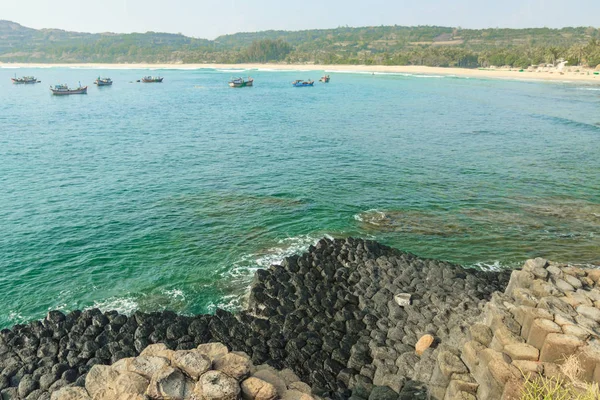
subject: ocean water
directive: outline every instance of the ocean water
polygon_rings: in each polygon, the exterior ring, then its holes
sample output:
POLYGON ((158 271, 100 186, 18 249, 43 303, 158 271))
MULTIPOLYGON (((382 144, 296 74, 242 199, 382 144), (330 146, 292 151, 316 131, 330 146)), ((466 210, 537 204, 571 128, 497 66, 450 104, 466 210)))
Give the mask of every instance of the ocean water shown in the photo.
POLYGON ((319 78, 321 72, 297 72, 205 70, 102 70, 66 68, 0 69, 0 304, 0 328, 43 316, 49 310, 97 307, 122 311, 170 309, 182 313, 213 312, 216 307, 241 308, 254 271, 305 249, 322 237, 358 236, 373 239, 425 257, 448 260, 475 267, 511 268, 534 256, 582 264, 600 262, 600 86, 566 83, 544 83, 397 74, 362 74, 332 73, 331 83, 308 88, 291 88, 292 79, 319 78), (52 97, 47 85, 62 82, 76 85, 78 81, 91 86, 86 96, 52 97), (255 77, 254 88, 230 89, 226 83, 233 74, 255 77), (36 85, 11 85, 9 78, 15 75, 36 75, 43 83, 36 85), (98 74, 112 76, 114 86, 99 89, 90 84, 98 74), (166 78, 163 84, 135 83, 142 75, 159 74, 166 78))

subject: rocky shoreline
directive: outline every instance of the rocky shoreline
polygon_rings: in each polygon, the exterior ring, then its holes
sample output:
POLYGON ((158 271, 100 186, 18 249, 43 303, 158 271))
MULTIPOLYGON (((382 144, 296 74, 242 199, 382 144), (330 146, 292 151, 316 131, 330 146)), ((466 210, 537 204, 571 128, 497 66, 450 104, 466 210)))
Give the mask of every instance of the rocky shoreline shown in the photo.
POLYGON ((191 350, 204 343, 221 342, 232 351, 245 352, 255 365, 268 364, 279 370, 289 368, 311 387, 313 396, 337 399, 411 399, 426 398, 440 354, 446 352, 458 353, 469 339, 469 327, 481 317, 484 307, 496 291, 505 291, 511 272, 487 272, 468 269, 446 262, 423 259, 372 241, 348 238, 332 240, 323 239, 302 255, 287 258, 281 265, 257 271, 251 290, 248 310, 234 314, 219 309, 215 315, 181 316, 171 312, 149 313, 136 312, 130 316, 94 309, 63 314, 57 311, 50 312, 44 320, 0 331, 0 391, 3 399, 49 399, 52 393, 69 386, 84 387, 86 375, 94 365, 111 365, 122 359, 138 356, 149 345, 160 343, 173 350, 191 350), (415 352, 415 344, 426 333, 435 338, 435 342, 419 356, 415 352))

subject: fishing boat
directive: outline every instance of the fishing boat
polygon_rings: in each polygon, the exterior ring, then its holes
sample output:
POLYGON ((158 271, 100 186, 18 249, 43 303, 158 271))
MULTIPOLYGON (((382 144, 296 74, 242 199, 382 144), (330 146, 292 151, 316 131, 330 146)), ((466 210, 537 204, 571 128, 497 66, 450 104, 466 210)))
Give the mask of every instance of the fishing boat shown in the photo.
POLYGON ((162 83, 163 79, 164 79, 163 77, 153 76, 146 76, 142 78, 142 82, 147 83, 162 83))
POLYGON ((237 78, 233 79, 229 82, 229 86, 234 88, 245 87, 249 87, 253 86, 253 79, 249 77, 247 81, 246 81, 242 78, 237 78))
POLYGON ((83 94, 87 94, 87 86, 82 86, 79 83, 79 87, 74 89, 69 88, 68 85, 64 84, 59 84, 52 87, 51 85, 50 89, 53 95, 62 95, 83 94))
POLYGON ((328 75, 324 75, 326 76, 321 77, 319 81, 325 83, 329 83, 330 79, 330 76, 328 75))
POLYGON ((301 80, 297 80, 292 83, 292 85, 295 87, 306 87, 315 85, 313 80, 305 81, 301 80))
POLYGON ((30 84, 41 83, 35 77, 31 76, 25 76, 18 78, 17 79, 16 74, 14 78, 11 78, 11 81, 15 84, 30 84))
POLYGON ((111 78, 106 78, 98 77, 94 82, 98 87, 103 86, 108 86, 112 85, 113 81, 112 82, 111 78))

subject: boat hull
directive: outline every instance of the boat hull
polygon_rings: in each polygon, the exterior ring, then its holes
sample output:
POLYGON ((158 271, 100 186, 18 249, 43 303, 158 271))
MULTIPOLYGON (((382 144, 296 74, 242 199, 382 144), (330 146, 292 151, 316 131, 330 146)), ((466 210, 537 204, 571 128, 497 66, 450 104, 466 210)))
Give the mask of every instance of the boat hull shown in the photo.
POLYGON ((95 83, 98 87, 105 86, 110 86, 114 83, 111 81, 109 82, 97 81, 95 83))
POLYGON ((25 81, 13 78, 11 78, 12 83, 15 84, 33 84, 40 83, 36 80, 29 80, 25 81))
POLYGON ((62 90, 50 89, 53 95, 63 96, 64 95, 86 94, 87 94, 87 85, 86 87, 78 89, 68 90, 62 90))
POLYGON ((310 82, 312 83, 294 83, 293 86, 296 87, 312 87, 314 84, 314 82, 310 82))
POLYGON ((250 87, 254 86, 253 85, 253 81, 237 82, 232 82, 229 82, 229 86, 233 88, 250 87))
POLYGON ((143 78, 142 81, 144 83, 162 83, 162 82, 164 78, 154 79, 147 79, 143 78))

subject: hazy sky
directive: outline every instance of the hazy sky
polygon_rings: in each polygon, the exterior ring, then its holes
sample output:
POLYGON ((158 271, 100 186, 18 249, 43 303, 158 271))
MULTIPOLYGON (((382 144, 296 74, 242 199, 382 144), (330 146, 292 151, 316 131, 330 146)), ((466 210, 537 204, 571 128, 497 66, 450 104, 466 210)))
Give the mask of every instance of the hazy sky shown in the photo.
POLYGON ((211 39, 221 34, 272 29, 296 30, 318 28, 334 28, 339 26, 392 25, 429 25, 460 26, 466 28, 499 27, 531 27, 600 26, 600 0, 446 0, 308 0, 291 2, 284 0, 86 0, 0 0, 0 18, 14 21, 33 28, 58 28, 69 30, 91 32, 143 32, 147 31, 180 32, 186 35, 211 39))

